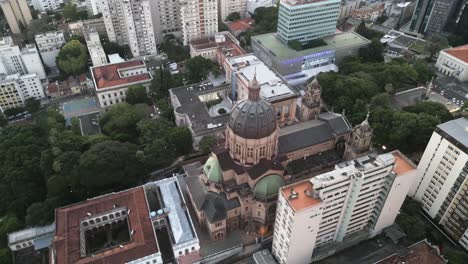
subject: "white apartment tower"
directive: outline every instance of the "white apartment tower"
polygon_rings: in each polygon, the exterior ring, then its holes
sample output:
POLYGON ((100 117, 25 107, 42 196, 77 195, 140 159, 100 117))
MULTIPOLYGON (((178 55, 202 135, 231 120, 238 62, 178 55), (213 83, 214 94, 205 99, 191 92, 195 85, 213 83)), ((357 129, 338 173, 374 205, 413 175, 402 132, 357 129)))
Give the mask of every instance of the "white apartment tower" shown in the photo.
POLYGON ((64 2, 63 0, 31 0, 31 3, 35 10, 37 10, 43 12, 48 10, 52 10, 53 11, 59 9, 61 4, 65 3, 64 2))
POLYGON ((100 8, 102 13, 108 37, 111 42, 115 42, 120 45, 128 45, 134 57, 138 57, 157 54, 157 50, 155 40, 150 5, 150 0, 103 0, 100 4, 100 8))
POLYGON ((419 164, 417 179, 410 192, 411 196, 422 203, 423 209, 426 213, 445 229, 450 236, 461 244, 464 248, 468 250, 468 153, 468 119, 464 118, 449 121, 437 126, 431 137, 419 164))
POLYGON ((100 40, 100 37, 95 27, 84 28, 84 35, 88 50, 89 53, 92 61, 93 66, 98 66, 102 65, 107 64, 107 57, 100 40))
POLYGON ((36 73, 40 79, 45 79, 46 75, 38 50, 34 44, 30 44, 21 49, 13 43, 12 37, 5 36, 7 37, 0 38, 0 74, 8 75, 18 73, 22 75, 30 73, 36 73))
POLYGON ((45 97, 45 95, 40 81, 36 73, 27 74, 23 75, 17 73, 10 75, 0 75, 0 113, 7 109, 12 108, 24 106, 25 99, 32 98, 41 99, 45 97))
POLYGON ((153 23, 154 35, 157 43, 161 43, 164 39, 164 35, 168 34, 172 34, 176 36, 180 36, 181 31, 179 19, 179 8, 178 1, 174 0, 156 0, 154 1, 150 1, 151 9, 151 14, 153 23))
POLYGON ((179 16, 182 34, 183 42, 184 45, 188 45, 191 40, 207 36, 211 36, 218 32, 218 4, 217 0, 179 0, 179 16))
POLYGON ((396 217, 416 176, 416 166, 399 151, 395 151, 377 156, 371 154, 357 159, 336 165, 335 170, 309 179, 286 186, 280 189, 274 229, 272 253, 279 263, 295 263, 300 264, 322 259, 359 241, 373 237, 381 232, 384 228, 393 224, 396 217))
MULTIPOLYGON (((227 15, 228 17, 231 13, 238 12, 242 18, 247 12, 247 0, 233 0, 229 1, 225 0, 219 0, 218 4, 219 8, 219 14, 220 18, 222 21, 226 21, 227 15)), ((273 1, 269 1, 270 3, 273 1)))
POLYGON ((56 58, 62 46, 66 43, 63 31, 59 30, 60 31, 54 31, 38 34, 35 35, 35 40, 41 56, 44 64, 50 67, 56 67, 56 58))
POLYGON ((7 21, 12 34, 17 34, 21 33, 21 27, 27 27, 30 23, 32 19, 32 16, 28 5, 27 0, 0 0, 0 5, 3 11, 3 13, 7 21))

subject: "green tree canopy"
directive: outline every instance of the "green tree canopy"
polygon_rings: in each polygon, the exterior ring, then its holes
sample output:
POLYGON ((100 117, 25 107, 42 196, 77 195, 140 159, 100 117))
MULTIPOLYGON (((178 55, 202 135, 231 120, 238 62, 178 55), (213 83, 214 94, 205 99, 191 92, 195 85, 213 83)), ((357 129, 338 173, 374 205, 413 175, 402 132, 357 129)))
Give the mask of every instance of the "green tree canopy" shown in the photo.
POLYGON ((87 68, 88 58, 87 50, 85 46, 77 40, 71 40, 63 46, 56 58, 57 65, 64 74, 68 75, 72 75, 76 76, 82 73, 86 72, 87 68))
POLYGON ((33 113, 39 110, 40 108, 40 101, 37 99, 32 97, 25 100, 25 108, 29 113, 33 113))
POLYGON ((199 82, 205 79, 209 73, 211 71, 215 69, 215 67, 214 63, 210 60, 200 56, 196 56, 196 57, 191 58, 186 61, 187 76, 189 81, 193 83, 199 82))
POLYGON ((199 145, 200 150, 204 153, 208 153, 211 152, 213 146, 216 142, 216 138, 214 136, 208 135, 210 136, 205 136, 200 140, 199 145))
POLYGON ((147 106, 141 104, 131 105, 124 103, 120 103, 122 104, 117 104, 111 107, 109 111, 105 113, 105 114, 101 120, 101 125, 103 133, 111 138, 111 139, 116 140, 132 142, 136 141, 138 137, 138 134, 136 130, 136 124, 145 117, 145 107, 147 106))
POLYGON ((0 128, 5 127, 8 125, 8 121, 4 114, 2 113, 0 113, 0 128))
POLYGON ((128 88, 126 95, 126 102, 129 104, 133 105, 141 103, 145 103, 149 100, 148 99, 145 87, 144 87, 141 85, 136 85, 128 88))
POLYGON ((229 14, 226 18, 227 21, 236 21, 240 19, 241 19, 240 13, 238 12, 233 12, 229 14))

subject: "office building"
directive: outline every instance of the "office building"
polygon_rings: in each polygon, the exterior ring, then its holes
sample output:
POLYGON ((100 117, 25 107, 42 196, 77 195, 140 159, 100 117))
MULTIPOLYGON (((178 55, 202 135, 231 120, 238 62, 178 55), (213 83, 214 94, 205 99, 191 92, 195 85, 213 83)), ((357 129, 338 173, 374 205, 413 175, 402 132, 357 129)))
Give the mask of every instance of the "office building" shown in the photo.
POLYGON ((97 15, 101 13, 102 13, 101 8, 100 2, 103 0, 86 0, 86 5, 88 13, 89 14, 93 15, 97 15))
POLYGON ((102 65, 107 64, 107 56, 103 48, 101 43, 99 34, 95 28, 86 28, 84 34, 86 43, 92 62, 93 66, 98 66, 102 65))
POLYGON ((442 50, 440 52, 435 66, 439 71, 448 76, 452 76, 459 80, 459 81, 464 82, 468 81, 468 45, 465 45, 457 47, 442 50))
POLYGON ((50 11, 54 11, 60 8, 62 6, 59 6, 65 2, 62 0, 32 0, 30 1, 35 10, 43 12, 50 10, 50 11))
POLYGON ((218 1, 219 13, 219 17, 222 21, 226 21, 227 16, 231 14, 236 12, 240 14, 241 18, 245 16, 247 11, 247 4, 248 0, 236 0, 228 1, 224 0, 220 0, 218 1))
POLYGON ((10 75, 0 75, 0 111, 2 112, 6 110, 6 109, 20 107, 24 106, 25 100, 29 98, 33 98, 40 99, 44 98, 45 96, 41 83, 36 73, 34 73, 23 75, 17 73, 10 75))
POLYGON ((241 48, 239 41, 230 33, 224 30, 224 32, 220 32, 214 35, 192 40, 189 45, 190 49, 190 55, 192 58, 196 56, 201 56, 216 62, 224 68, 225 68, 226 59, 228 58, 240 56, 247 53, 241 48))
POLYGON ((432 135, 418 166, 418 176, 416 181, 411 190, 410 194, 415 199, 421 202, 423 210, 437 223, 444 228, 448 235, 461 244, 464 248, 468 250, 468 220, 467 222, 468 212, 468 119, 464 118, 461 118, 438 125, 432 135))
POLYGON ((26 0, 0 0, 0 5, 3 11, 3 13, 10 28, 12 34, 21 34, 21 27, 27 27, 30 23, 32 19, 28 4, 26 0))
POLYGON ((51 68, 56 67, 56 58, 62 46, 66 43, 63 31, 52 31, 35 35, 35 40, 40 53, 44 64, 51 68))
POLYGON ((324 0, 320 1, 304 0, 281 0, 279 5, 278 22, 277 32, 280 39, 286 43, 290 41, 296 40, 304 43, 327 36, 335 34, 337 21, 339 13, 341 0, 324 0))
POLYGON ((170 0, 156 0, 150 2, 151 13, 152 19, 155 39, 158 44, 164 41, 164 35, 171 34, 175 36, 180 37, 181 31, 181 25, 179 19, 179 5, 178 1, 170 0))
POLYGON ((417 33, 426 34, 440 33, 444 28, 448 20, 452 10, 457 1, 455 0, 418 0, 411 20, 409 30, 417 33))
POLYGON ((298 182, 282 187, 279 192, 274 230, 272 252, 279 263, 308 263, 319 260, 357 243, 381 233, 383 229, 393 224, 396 217, 416 176, 416 166, 398 150, 389 153, 378 155, 369 155, 347 162, 336 165, 333 171, 319 175, 307 180, 298 182))
POLYGON ((147 92, 149 92, 149 87, 153 76, 148 71, 145 62, 140 59, 136 60, 128 61, 124 62, 91 67, 92 77, 96 91, 96 95, 99 100, 101 108, 106 108, 111 106, 114 104, 125 102, 127 89, 131 86, 140 85, 146 88, 147 92))
POLYGON ((157 51, 149 0, 105 0, 100 3, 101 10, 103 17, 109 41, 114 42, 120 45, 128 45, 132 53, 133 57, 137 57, 157 54, 157 51))
POLYGON ((0 74, 8 75, 18 73, 22 75, 30 73, 36 73, 41 80, 46 78, 46 74, 38 51, 34 44, 27 44, 24 48, 20 49, 20 47, 14 44, 12 38, 8 36, 4 36, 6 37, 0 38, 0 74))
POLYGON ((178 4, 179 6, 179 17, 183 42, 184 45, 188 45, 191 40, 207 36, 211 36, 218 32, 218 4, 217 0, 202 0, 198 1, 190 0, 180 0, 178 4))

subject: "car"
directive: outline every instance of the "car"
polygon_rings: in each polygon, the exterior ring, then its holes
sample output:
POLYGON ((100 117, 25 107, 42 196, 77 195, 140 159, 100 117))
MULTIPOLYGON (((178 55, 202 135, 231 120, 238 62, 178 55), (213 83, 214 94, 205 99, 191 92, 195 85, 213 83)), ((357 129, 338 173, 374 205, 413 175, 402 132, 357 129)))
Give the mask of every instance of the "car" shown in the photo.
POLYGON ((456 100, 455 98, 454 98, 452 98, 452 102, 454 102, 455 104, 456 100))

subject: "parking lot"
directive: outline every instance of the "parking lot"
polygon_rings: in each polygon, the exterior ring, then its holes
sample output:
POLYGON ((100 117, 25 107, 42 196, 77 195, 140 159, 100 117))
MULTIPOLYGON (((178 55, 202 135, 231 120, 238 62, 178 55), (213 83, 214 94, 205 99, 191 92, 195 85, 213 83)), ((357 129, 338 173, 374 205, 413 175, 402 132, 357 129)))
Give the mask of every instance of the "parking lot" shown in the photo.
POLYGON ((437 77, 434 81, 434 85, 433 90, 439 93, 449 100, 458 105, 463 106, 468 100, 468 82, 462 83, 452 77, 449 77, 439 72, 436 72, 437 77))

